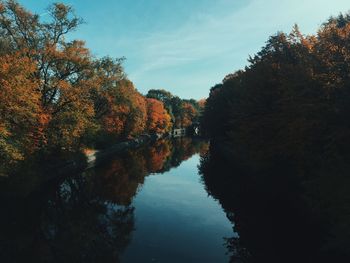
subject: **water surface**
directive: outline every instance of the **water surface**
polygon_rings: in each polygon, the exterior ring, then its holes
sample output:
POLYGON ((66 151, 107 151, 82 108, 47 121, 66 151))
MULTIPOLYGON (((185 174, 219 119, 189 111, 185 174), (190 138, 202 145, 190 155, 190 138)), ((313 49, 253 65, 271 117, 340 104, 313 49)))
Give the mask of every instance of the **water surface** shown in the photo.
POLYGON ((208 143, 185 138, 173 141, 161 140, 151 145, 119 154, 105 161, 98 166, 81 174, 70 175, 50 183, 41 189, 23 197, 15 194, 0 198, 2 215, 0 219, 0 262, 6 262, 85 262, 228 262, 229 257, 226 253, 225 238, 232 236, 232 225, 219 203, 209 196, 198 172, 199 159, 208 149, 208 143))
POLYGON ((195 154, 189 160, 185 161, 178 167, 164 173, 151 175, 146 178, 143 186, 133 202, 135 209, 135 230, 132 240, 123 257, 123 262, 228 262, 223 237, 231 236, 232 227, 218 202, 208 195, 205 190, 198 174, 199 154, 195 154))

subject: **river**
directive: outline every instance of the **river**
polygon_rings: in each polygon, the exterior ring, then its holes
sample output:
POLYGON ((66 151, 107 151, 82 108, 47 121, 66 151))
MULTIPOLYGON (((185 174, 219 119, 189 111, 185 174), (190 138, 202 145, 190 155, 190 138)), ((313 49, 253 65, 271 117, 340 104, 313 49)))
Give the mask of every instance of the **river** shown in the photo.
POLYGON ((200 157, 208 150, 208 143, 201 141, 194 141, 188 138, 183 138, 175 141, 162 140, 150 145, 115 156, 98 166, 78 175, 71 175, 24 199, 2 200, 3 215, 1 219, 0 258, 2 262, 16 262, 34 259, 38 262, 229 262, 225 240, 232 237, 232 225, 218 201, 209 196, 198 172, 200 157))
POLYGON ((212 197, 208 196, 198 175, 197 167, 200 155, 196 154, 187 160, 181 163, 180 166, 164 173, 155 174, 147 177, 142 187, 133 200, 133 204, 135 208, 135 231, 131 242, 123 258, 123 262, 227 262, 223 237, 231 235, 232 228, 220 206, 212 197))

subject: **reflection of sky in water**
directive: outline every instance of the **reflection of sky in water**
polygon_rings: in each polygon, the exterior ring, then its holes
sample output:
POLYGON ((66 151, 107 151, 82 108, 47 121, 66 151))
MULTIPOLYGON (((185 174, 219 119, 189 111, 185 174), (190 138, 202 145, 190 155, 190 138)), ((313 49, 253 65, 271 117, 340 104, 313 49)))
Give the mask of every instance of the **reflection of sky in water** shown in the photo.
POLYGON ((123 262, 227 262, 229 258, 225 255, 226 251, 223 238, 232 236, 232 227, 218 202, 209 197, 201 182, 198 173, 199 156, 195 155, 177 167, 163 174, 157 174, 148 176, 143 186, 135 198, 133 204, 135 208, 135 225, 136 229, 133 234, 131 242, 124 255, 123 262))

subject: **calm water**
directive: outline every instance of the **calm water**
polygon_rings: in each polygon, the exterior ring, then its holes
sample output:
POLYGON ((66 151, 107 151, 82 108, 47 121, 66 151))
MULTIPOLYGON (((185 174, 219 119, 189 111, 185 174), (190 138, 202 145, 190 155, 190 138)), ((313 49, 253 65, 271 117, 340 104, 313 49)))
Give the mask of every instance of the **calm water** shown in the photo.
MULTIPOLYGON (((57 263, 134 262, 243 262, 255 263, 266 262, 272 263, 317 262, 349 262, 350 255, 348 247, 350 236, 349 220, 350 208, 348 165, 341 169, 326 171, 321 176, 308 179, 297 175, 299 171, 282 163, 265 171, 252 171, 231 160, 227 161, 225 151, 212 141, 209 149, 207 142, 183 138, 175 141, 161 140, 151 145, 114 156, 100 165, 81 174, 72 174, 33 191, 38 175, 28 169, 24 174, 12 178, 6 183, 0 180, 0 262, 53 262, 57 263)), ((51 176, 44 173, 39 176, 51 176)))
MULTIPOLYGON (((35 260, 37 262, 229 262, 224 238, 232 237, 232 225, 219 203, 209 196, 198 172, 199 159, 209 149, 206 142, 185 138, 175 141, 159 141, 155 144, 115 156, 97 167, 78 175, 71 175, 66 178, 48 185, 41 190, 24 197, 1 197, 2 216, 0 220, 0 262, 19 262, 35 260)), ((28 183, 21 188, 28 188, 28 183)))
POLYGON ((198 173, 199 155, 197 154, 186 161, 182 162, 180 166, 162 174, 155 174, 147 177, 142 187, 133 202, 135 209, 135 229, 132 240, 123 257, 123 262, 227 262, 228 258, 225 254, 225 250, 223 237, 231 237, 232 227, 218 202, 209 197, 200 180, 198 173))

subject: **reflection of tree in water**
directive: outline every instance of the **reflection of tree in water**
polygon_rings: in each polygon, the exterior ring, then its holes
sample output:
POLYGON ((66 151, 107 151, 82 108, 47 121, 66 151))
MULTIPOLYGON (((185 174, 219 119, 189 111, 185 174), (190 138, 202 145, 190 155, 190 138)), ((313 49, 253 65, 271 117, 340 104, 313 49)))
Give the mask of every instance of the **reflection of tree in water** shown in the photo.
POLYGON ((132 152, 128 152, 117 158, 115 158, 107 164, 92 170, 88 171, 93 182, 93 184, 100 195, 121 205, 127 205, 131 204, 132 199, 135 194, 140 184, 143 184, 144 178, 147 174, 145 160, 137 150, 132 152))
POLYGON ((208 192, 220 201, 234 227, 235 236, 227 239, 226 243, 231 257, 231 262, 349 262, 350 257, 347 245, 350 241, 350 205, 350 195, 348 191, 349 179, 341 172, 334 169, 326 171, 324 167, 320 168, 317 175, 300 177, 300 171, 291 168, 287 162, 281 161, 276 163, 275 167, 267 168, 263 171, 255 171, 249 167, 244 167, 230 159, 226 159, 229 155, 212 143, 209 154, 202 158, 200 169, 208 192))
POLYGON ((198 153, 202 155, 208 148, 208 144, 207 142, 186 137, 184 137, 172 141, 171 140, 172 144, 170 148, 171 152, 170 157, 172 158, 168 158, 164 164, 162 169, 161 172, 164 172, 169 170, 174 167, 178 167, 182 162, 188 159, 195 154, 198 153))
POLYGON ((121 254, 129 243, 134 226, 134 209, 131 201, 149 173, 162 173, 177 165, 197 152, 205 151, 207 146, 205 142, 184 138, 175 141, 160 140, 153 144, 136 150, 131 150, 117 156, 99 167, 86 171, 82 174, 68 177, 58 182, 51 183, 38 192, 21 199, 17 197, 0 199, 2 211, 0 219, 0 262, 22 262, 26 261, 47 262, 118 262, 121 254))
POLYGON ((183 161, 187 159, 196 153, 204 152, 207 148, 207 143, 200 140, 193 140, 190 138, 182 138, 175 140, 159 140, 153 144, 136 150, 128 151, 111 160, 111 161, 103 166, 97 167, 87 172, 90 176, 100 196, 122 205, 130 205, 138 189, 144 182, 145 176, 154 173, 163 173, 169 170, 173 167, 177 167, 183 161))
POLYGON ((29 200, 13 200, 5 206, 5 214, 1 219, 0 258, 1 262, 36 262, 118 262, 122 252, 129 242, 134 225, 133 206, 120 206, 108 200, 102 198, 95 192, 93 187, 86 177, 79 175, 65 180, 45 193, 40 193, 29 200))
POLYGON ((129 206, 119 206, 95 194, 88 182, 84 177, 80 176, 68 179, 60 186, 55 195, 53 201, 50 201, 43 217, 42 227, 45 238, 48 242, 50 253, 46 256, 53 258, 58 262, 118 262, 119 256, 130 240, 130 235, 134 227, 133 214, 133 208, 129 206))
POLYGON ((170 140, 158 140, 157 142, 150 147, 147 148, 147 152, 145 155, 147 159, 147 166, 149 173, 156 173, 162 171, 167 160, 172 158, 172 150, 173 146, 170 140))

